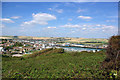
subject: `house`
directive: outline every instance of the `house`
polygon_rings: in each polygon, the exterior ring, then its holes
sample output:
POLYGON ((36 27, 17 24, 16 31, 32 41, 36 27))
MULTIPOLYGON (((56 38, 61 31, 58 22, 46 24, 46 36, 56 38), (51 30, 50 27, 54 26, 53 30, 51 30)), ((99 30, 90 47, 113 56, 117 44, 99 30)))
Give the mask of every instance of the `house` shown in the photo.
POLYGON ((12 55, 12 57, 22 57, 24 55, 19 54, 16 54, 12 55))
POLYGON ((3 51, 4 51, 2 46, 1 48, 0 46, 0 52, 3 51))

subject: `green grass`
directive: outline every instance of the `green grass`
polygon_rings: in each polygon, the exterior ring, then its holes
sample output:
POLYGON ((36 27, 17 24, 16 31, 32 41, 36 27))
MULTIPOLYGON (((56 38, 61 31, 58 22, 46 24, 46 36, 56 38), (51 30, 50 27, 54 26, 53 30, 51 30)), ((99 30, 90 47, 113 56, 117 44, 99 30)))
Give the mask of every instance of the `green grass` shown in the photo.
POLYGON ((95 77, 100 78, 104 78, 104 76, 102 74, 102 70, 99 70, 100 64, 105 58, 105 56, 104 52, 91 53, 89 52, 65 52, 63 53, 49 52, 49 54, 45 54, 34 57, 27 57, 19 58, 5 57, 5 55, 2 59, 2 77, 5 78, 93 78, 95 77))

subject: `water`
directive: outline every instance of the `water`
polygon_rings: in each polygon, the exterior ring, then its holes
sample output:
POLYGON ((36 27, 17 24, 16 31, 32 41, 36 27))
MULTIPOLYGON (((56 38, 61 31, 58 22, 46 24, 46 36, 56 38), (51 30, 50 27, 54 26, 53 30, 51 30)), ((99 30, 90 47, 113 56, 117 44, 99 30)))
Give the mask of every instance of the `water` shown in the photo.
POLYGON ((99 51, 103 49, 100 49, 90 48, 86 48, 76 47, 60 47, 67 51, 79 51, 77 52, 85 51, 89 51, 87 52, 92 51, 97 51, 95 50, 99 51))

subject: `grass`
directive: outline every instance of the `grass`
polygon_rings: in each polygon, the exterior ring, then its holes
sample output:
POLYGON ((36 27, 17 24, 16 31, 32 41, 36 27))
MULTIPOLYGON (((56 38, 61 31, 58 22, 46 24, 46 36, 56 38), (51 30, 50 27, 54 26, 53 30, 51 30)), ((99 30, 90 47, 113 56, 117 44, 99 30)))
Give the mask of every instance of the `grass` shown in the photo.
POLYGON ((103 71, 99 69, 100 65, 100 61, 101 62, 105 59, 105 55, 104 52, 100 51, 102 52, 91 53, 93 52, 66 52, 62 53, 56 52, 52 50, 52 51, 42 55, 31 57, 24 57, 20 58, 6 57, 4 56, 2 59, 2 77, 5 78, 95 78, 93 77, 100 78, 104 78, 104 76, 102 74, 103 71))
POLYGON ((70 38, 72 39, 65 42, 74 42, 72 43, 76 42, 78 43, 91 42, 98 42, 107 43, 109 41, 106 39, 94 38, 70 38))

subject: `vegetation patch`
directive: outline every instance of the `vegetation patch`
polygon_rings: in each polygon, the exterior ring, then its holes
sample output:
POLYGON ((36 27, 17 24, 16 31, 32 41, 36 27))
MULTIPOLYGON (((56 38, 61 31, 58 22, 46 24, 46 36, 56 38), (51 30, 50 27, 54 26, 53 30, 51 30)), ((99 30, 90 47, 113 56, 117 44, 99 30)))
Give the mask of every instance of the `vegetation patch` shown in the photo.
POLYGON ((63 50, 61 49, 55 49, 51 48, 53 49, 49 49, 41 51, 39 54, 37 53, 31 56, 33 58, 22 57, 22 58, 4 57, 2 59, 2 77, 5 78, 96 78, 104 78, 104 75, 102 75, 102 70, 99 69, 100 65, 100 61, 101 63, 105 58, 105 56, 104 51, 100 52, 93 53, 87 52, 63 52, 63 50), (62 51, 62 55, 61 53, 62 51))

